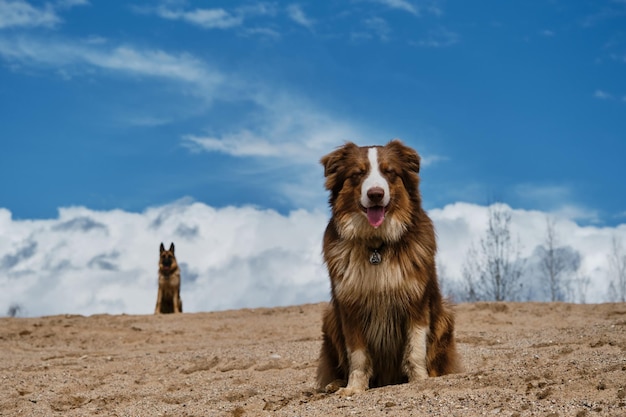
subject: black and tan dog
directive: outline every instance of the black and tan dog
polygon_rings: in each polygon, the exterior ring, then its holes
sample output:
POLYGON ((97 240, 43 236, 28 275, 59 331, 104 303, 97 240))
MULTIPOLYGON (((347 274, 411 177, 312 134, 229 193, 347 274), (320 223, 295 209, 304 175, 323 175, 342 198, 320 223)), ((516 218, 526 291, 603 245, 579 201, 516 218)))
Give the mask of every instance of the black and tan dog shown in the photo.
POLYGON ((155 310, 155 314, 182 313, 182 301, 180 297, 180 285, 181 281, 179 268, 176 260, 174 243, 171 243, 169 250, 166 250, 162 242, 160 248, 159 266, 158 295, 155 310))

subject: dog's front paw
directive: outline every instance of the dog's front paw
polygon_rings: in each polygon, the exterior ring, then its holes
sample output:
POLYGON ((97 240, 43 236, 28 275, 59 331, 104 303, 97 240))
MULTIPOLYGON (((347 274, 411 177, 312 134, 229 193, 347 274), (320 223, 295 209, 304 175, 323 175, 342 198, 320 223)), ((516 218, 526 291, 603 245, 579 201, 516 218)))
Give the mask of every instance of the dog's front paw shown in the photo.
POLYGON ((428 374, 426 370, 424 369, 417 369, 410 372, 408 374, 408 379, 410 383, 421 381, 428 379, 428 374))
POLYGON ((341 389, 341 388, 346 386, 346 380, 336 379, 324 387, 323 392, 328 393, 334 393, 341 389))
POLYGON ((338 390, 337 389, 337 394, 341 397, 351 397, 356 394, 358 394, 363 392, 368 388, 362 387, 345 387, 338 390))

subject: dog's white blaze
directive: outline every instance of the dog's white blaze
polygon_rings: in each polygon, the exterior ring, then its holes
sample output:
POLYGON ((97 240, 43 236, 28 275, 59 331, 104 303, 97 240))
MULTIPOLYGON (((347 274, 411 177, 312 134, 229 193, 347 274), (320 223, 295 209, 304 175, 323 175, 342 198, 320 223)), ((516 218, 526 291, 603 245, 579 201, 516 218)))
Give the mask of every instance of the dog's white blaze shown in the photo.
POLYGON ((368 199, 367 191, 375 187, 380 187, 384 192, 384 196, 381 204, 386 207, 390 201, 390 194, 389 185, 385 178, 382 175, 379 169, 378 156, 376 147, 370 147, 368 150, 368 158, 370 165, 370 170, 361 187, 361 203, 363 207, 370 207, 375 205, 368 199))
POLYGON ((427 347, 428 328, 426 327, 414 325, 410 330, 408 351, 405 360, 405 368, 410 381, 414 381, 428 378, 428 373, 426 361, 427 347))

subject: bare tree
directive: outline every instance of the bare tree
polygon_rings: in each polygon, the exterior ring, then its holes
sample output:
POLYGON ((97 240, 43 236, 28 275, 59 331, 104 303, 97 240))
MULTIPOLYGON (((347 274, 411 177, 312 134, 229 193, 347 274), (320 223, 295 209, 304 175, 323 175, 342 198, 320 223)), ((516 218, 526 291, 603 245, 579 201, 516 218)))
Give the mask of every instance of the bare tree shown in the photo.
POLYGON ((438 257, 437 261, 438 275, 438 279, 441 292, 444 297, 454 302, 466 301, 464 294, 464 290, 462 284, 458 282, 449 276, 445 265, 438 257))
POLYGON ((589 276, 584 274, 578 273, 576 277, 572 281, 575 287, 574 290, 575 295, 572 296, 573 301, 578 303, 585 304, 586 302, 586 297, 587 293, 591 280, 589 276))
POLYGON ((468 250, 466 256, 466 258, 463 265, 462 274, 465 285, 462 301, 474 302, 479 301, 484 299, 477 289, 477 276, 480 275, 480 267, 477 260, 478 256, 478 252, 475 246, 472 244, 468 250))
POLYGON ((466 285, 467 296, 469 301, 483 300, 508 301, 516 299, 521 289, 521 278, 525 262, 520 257, 519 245, 513 242, 510 230, 511 212, 506 206, 499 204, 494 204, 489 207, 488 218, 488 224, 485 236, 481 238, 479 248, 472 246, 468 251, 463 268, 463 275, 466 285))
POLYGON ((611 275, 611 279, 609 289, 609 298, 615 301, 626 302, 626 256, 623 249, 621 239, 619 239, 614 235, 612 239, 612 243, 611 252, 608 256, 609 264, 609 270, 611 275))
POLYGON ((557 237, 553 218, 547 217, 546 220, 546 236, 544 250, 541 262, 541 267, 547 279, 547 285, 549 289, 551 301, 557 301, 559 297, 559 292, 561 288, 561 277, 564 267, 564 263, 562 258, 558 256, 556 251, 557 247, 557 237))
POLYGON ((566 291, 569 287, 571 279, 567 272, 577 270, 580 264, 580 256, 574 257, 568 256, 568 252, 566 247, 559 247, 559 241, 555 225, 554 219, 546 216, 546 238, 540 252, 541 260, 540 267, 546 279, 544 284, 547 286, 551 301, 564 301, 566 291))
POLYGON ((436 265, 437 263, 437 276, 439 285, 441 292, 444 297, 451 297, 450 289, 449 287, 450 281, 448 276, 446 266, 442 262, 439 256, 437 256, 436 265))
POLYGON ((12 303, 9 307, 7 311, 7 315, 10 317, 16 317, 21 314, 24 310, 22 306, 16 303, 12 303))

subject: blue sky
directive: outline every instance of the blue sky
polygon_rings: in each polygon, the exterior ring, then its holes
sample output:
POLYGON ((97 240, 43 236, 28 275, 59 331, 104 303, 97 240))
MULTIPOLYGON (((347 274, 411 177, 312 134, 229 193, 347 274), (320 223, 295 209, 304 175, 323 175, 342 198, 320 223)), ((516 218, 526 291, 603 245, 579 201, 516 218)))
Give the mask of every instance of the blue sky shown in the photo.
POLYGON ((188 197, 215 206, 251 204, 283 211, 325 204, 318 158, 347 139, 362 144, 382 143, 397 136, 416 148, 424 156, 423 193, 429 209, 462 200, 482 204, 499 200, 520 208, 554 211, 575 210, 580 221, 614 225, 624 221, 626 194, 621 192, 626 166, 626 1, 538 1, 526 3, 417 1, 399 0, 304 2, 104 2, 73 0, 36 2, 2 0, 0 4, 0 108, 3 149, 0 165, 5 182, 0 205, 10 210, 15 218, 53 218, 59 207, 79 205, 101 210, 117 208, 134 211, 188 197))
POLYGON ((440 276, 459 283, 468 249, 478 243, 486 223, 489 203, 503 202, 513 211, 513 230, 527 265, 524 299, 545 300, 536 249, 544 242, 547 216, 556 220, 558 243, 581 255, 581 267, 570 276, 568 301, 597 302, 615 299, 609 287, 614 277, 608 257, 614 241, 621 254, 626 246, 626 163, 626 1, 465 2, 401 0, 250 2, 26 0, 0 0, 0 174, 3 179, 0 207, 0 312, 17 302, 29 316, 62 313, 149 313, 153 310, 159 242, 175 241, 183 272, 183 298, 188 312, 322 301, 328 297, 328 281, 320 255, 321 236, 329 215, 319 158, 350 139, 361 145, 382 144, 399 137, 422 154, 422 198, 438 229, 440 276))

